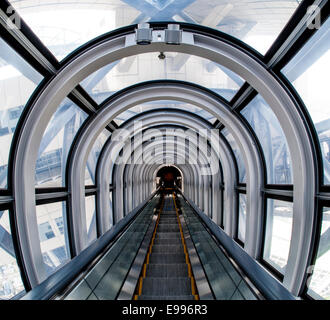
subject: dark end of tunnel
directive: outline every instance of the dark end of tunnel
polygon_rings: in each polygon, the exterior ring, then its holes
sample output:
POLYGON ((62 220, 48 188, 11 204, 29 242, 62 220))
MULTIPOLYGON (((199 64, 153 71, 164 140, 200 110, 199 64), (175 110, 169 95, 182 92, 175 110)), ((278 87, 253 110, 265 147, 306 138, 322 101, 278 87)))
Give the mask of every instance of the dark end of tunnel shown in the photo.
POLYGON ((181 189, 182 187, 182 176, 180 172, 176 167, 172 166, 166 166, 161 168, 158 172, 156 177, 156 181, 157 187, 160 187, 166 189, 172 189, 177 188, 181 189))

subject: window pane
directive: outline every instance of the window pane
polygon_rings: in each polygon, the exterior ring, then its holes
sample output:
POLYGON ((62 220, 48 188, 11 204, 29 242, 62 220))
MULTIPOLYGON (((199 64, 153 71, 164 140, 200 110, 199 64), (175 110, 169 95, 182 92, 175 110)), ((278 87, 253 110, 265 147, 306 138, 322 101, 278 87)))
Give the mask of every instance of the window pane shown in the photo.
POLYGON ((95 201, 95 196, 89 196, 85 198, 86 221, 87 231, 86 229, 88 240, 88 244, 90 244, 94 241, 95 241, 97 237, 96 228, 96 220, 95 201))
MULTIPOLYGON (((11 1, 18 12, 29 26, 57 58, 60 60, 84 43, 99 35, 115 29, 117 18, 115 9, 118 5, 119 0, 114 3, 105 4, 105 2, 100 3, 87 1, 74 1, 63 0, 55 2, 51 0, 35 1, 24 1, 11 1)), ((131 15, 130 11, 127 15, 131 15)))
POLYGON ((70 260, 70 256, 69 251, 68 238, 66 226, 66 202, 57 202, 43 205, 39 205, 36 207, 37 213, 37 218, 40 242, 42 252, 47 274, 50 275, 60 267, 70 260))
POLYGON ((291 160, 286 138, 279 122, 274 113, 264 99, 259 95, 249 103, 242 111, 243 115, 249 123, 257 136, 262 147, 266 163, 267 171, 267 183, 272 184, 292 184, 291 160))
POLYGON ((259 0, 230 1, 226 0, 184 0, 179 1, 167 0, 130 0, 86 1, 80 0, 76 1, 66 0, 57 1, 47 0, 40 1, 32 0, 26 1, 12 0, 11 2, 32 29, 56 56, 60 59, 85 42, 103 33, 128 25, 149 21, 161 21, 184 22, 199 24, 225 32, 247 43, 263 53, 268 49, 288 21, 301 0, 273 0, 269 1, 259 0))
POLYGON ((77 132, 88 115, 68 99, 65 99, 53 116, 47 127, 42 139, 39 149, 39 154, 36 165, 36 187, 60 187, 65 186, 65 174, 67 157, 72 143, 77 132))
POLYGON ((321 146, 324 170, 324 184, 330 184, 330 103, 328 73, 330 69, 330 18, 324 24, 282 71, 292 83, 302 98, 310 114, 315 126, 321 146))
POLYGON ((110 229, 113 225, 113 191, 112 189, 109 193, 109 198, 110 214, 111 214, 110 219, 110 229))
POLYGON ((8 158, 12 140, 18 121, 26 103, 31 95, 42 79, 42 76, 38 73, 26 62, 10 47, 0 38, 0 146, 0 188, 7 188, 7 176, 8 158))
POLYGON ((238 166, 239 180, 240 183, 245 183, 246 181, 246 170, 244 160, 240 150, 234 138, 231 133, 230 133, 226 128, 221 131, 222 134, 226 139, 230 145, 235 156, 237 165, 238 166))
POLYGON ((12 239, 9 218, 9 211, 7 210, 5 211, 0 211, 0 299, 9 299, 13 297, 24 290, 25 290, 22 281, 19 268, 18 267, 12 239))
POLYGON ((192 21, 209 27, 214 28, 231 35, 245 42, 260 52, 264 54, 274 41, 288 21, 298 5, 302 1, 288 0, 284 1, 276 0, 267 1, 261 0, 241 0, 237 1, 219 0, 195 0, 182 11, 187 14, 192 21))
POLYGON ((284 274, 287 263, 291 239, 293 214, 292 209, 293 203, 278 200, 268 199, 267 202, 267 209, 266 228, 264 248, 263 258, 271 265, 283 274, 284 274))
POLYGON ((118 91, 134 84, 146 81, 163 79, 180 80, 198 84, 214 91, 221 95, 228 100, 232 98, 244 82, 238 75, 224 67, 209 60, 188 54, 165 52, 166 59, 160 60, 158 57, 159 53, 146 53, 126 58, 108 65, 96 71, 80 83, 88 93, 99 103, 100 103, 113 94, 118 91))
POLYGON ((239 208, 238 227, 238 239, 242 241, 244 244, 245 240, 246 224, 246 195, 244 194, 239 194, 239 208))
POLYGON ((99 136, 95 142, 92 148, 88 157, 87 163, 85 171, 85 185, 95 185, 95 177, 96 169, 98 158, 101 152, 104 145, 111 134, 108 130, 104 129, 99 136))
POLYGON ((321 230, 320 240, 318 249, 316 262, 312 269, 313 273, 312 277, 308 281, 308 294, 316 299, 323 299, 330 300, 330 207, 325 207, 327 208, 323 208, 323 214, 321 230))

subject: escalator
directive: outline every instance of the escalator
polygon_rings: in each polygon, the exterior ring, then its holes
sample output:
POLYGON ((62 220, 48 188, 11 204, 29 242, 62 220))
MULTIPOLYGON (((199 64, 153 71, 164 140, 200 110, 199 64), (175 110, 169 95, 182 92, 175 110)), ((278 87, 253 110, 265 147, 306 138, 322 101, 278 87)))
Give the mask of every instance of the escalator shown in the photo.
POLYGON ((61 269, 25 295, 22 299, 29 300, 43 300, 47 299, 64 300, 220 300, 295 299, 281 283, 271 276, 230 237, 177 189, 160 188, 143 203, 120 221, 106 233, 61 269))
POLYGON ((139 283, 138 292, 134 299, 143 300, 198 300, 198 295, 196 294, 195 281, 192 275, 189 259, 176 206, 172 195, 165 195, 162 206, 154 233, 143 269, 143 273, 139 283))

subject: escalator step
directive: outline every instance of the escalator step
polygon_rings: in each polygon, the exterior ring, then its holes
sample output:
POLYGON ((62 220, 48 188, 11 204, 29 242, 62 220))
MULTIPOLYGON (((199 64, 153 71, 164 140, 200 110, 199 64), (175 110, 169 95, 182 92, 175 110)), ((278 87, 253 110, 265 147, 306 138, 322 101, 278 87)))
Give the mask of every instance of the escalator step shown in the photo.
POLYGON ((169 218, 160 218, 159 223, 160 224, 177 224, 178 222, 176 217, 171 218, 173 217, 169 218))
POLYGON ((146 276, 148 277, 169 278, 177 278, 188 277, 188 271, 187 266, 184 262, 180 264, 149 264, 147 270, 146 276))
POLYGON ((157 230, 157 234, 159 232, 180 232, 180 230, 178 224, 161 224, 161 222, 158 226, 157 230))
POLYGON ((157 232, 156 235, 155 239, 168 239, 179 238, 180 240, 180 233, 178 232, 157 232))
POLYGON ((182 244, 182 241, 180 237, 179 236, 176 238, 155 238, 154 243, 154 245, 163 245, 182 244))
POLYGON ((184 263, 185 261, 185 256, 183 252, 181 253, 183 254, 170 254, 154 253, 150 255, 150 258, 149 263, 170 264, 180 263, 184 263))
POLYGON ((166 278, 166 281, 164 278, 160 278, 148 277, 143 280, 142 294, 149 295, 161 296, 190 295, 191 293, 191 281, 187 278, 166 278))
POLYGON ((152 253, 183 253, 183 248, 182 244, 172 245, 162 245, 158 244, 160 245, 153 245, 152 249, 152 253))
POLYGON ((169 296, 157 296, 145 295, 141 295, 140 297, 139 295, 139 300, 194 300, 194 296, 192 295, 187 295, 169 296))

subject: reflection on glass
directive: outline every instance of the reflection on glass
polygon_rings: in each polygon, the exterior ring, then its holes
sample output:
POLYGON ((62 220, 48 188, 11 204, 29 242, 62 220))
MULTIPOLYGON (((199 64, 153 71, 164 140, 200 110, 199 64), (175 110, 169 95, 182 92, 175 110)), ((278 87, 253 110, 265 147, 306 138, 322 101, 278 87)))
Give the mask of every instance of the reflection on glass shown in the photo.
POLYGON ((208 1, 202 0, 191 1, 189 6, 184 9, 184 11, 192 21, 209 27, 214 28, 231 35, 245 42, 263 54, 267 51, 287 22, 301 1, 288 0, 284 1, 274 0, 267 1, 261 0, 212 0, 208 1))
POLYGON ((291 160, 286 138, 278 120, 274 113, 262 97, 259 95, 254 99, 243 109, 242 113, 249 123, 257 136, 262 147, 266 163, 267 171, 267 183, 272 184, 292 184, 291 160))
POLYGON ((36 165, 36 187, 60 187, 65 186, 65 174, 67 157, 72 143, 78 130, 87 117, 88 115, 68 99, 65 99, 54 114, 47 127, 43 136, 39 149, 39 154, 36 165))
POLYGON ((238 168, 239 178, 239 182, 241 183, 245 183, 246 181, 246 170, 244 160, 240 150, 237 143, 231 133, 230 133, 226 128, 221 131, 222 134, 226 139, 230 145, 234 154, 238 168))
POLYGON ((111 134, 108 130, 104 129, 99 136, 95 142, 92 148, 88 157, 87 163, 85 171, 85 185, 94 185, 95 183, 95 179, 96 169, 98 158, 104 145, 111 134))
POLYGON ((282 71, 285 75, 292 83, 302 98, 310 114, 316 129, 321 147, 324 170, 324 184, 330 184, 330 103, 328 73, 330 69, 330 18, 324 24, 296 55, 282 71))
POLYGON ((239 194, 239 208, 238 227, 238 239, 242 241, 244 244, 245 240, 246 224, 246 195, 244 194, 239 194))
POLYGON ((90 244, 94 241, 95 241, 97 236, 96 229, 96 220, 95 201, 95 196, 89 196, 85 198, 85 203, 86 221, 86 225, 87 229, 86 229, 88 240, 88 244, 90 244))
POLYGON ((0 299, 10 299, 16 295, 24 290, 24 288, 21 277, 19 269, 17 263, 12 239, 9 218, 9 211, 7 210, 5 211, 0 211, 0 299))
POLYGON ((116 3, 103 4, 95 2, 61 0, 60 2, 55 2, 51 0, 43 0, 42 2, 21 0, 22 1, 11 1, 14 7, 29 26, 57 58, 60 60, 84 43, 99 35, 112 30, 116 28, 116 3))
POLYGON ((103 101, 114 93, 129 86, 146 81, 163 79, 180 80, 197 84, 213 90, 228 100, 232 98, 244 82, 238 75, 224 67, 209 60, 188 54, 165 52, 166 59, 161 60, 158 58, 159 52, 142 54, 126 58, 108 65, 96 71, 80 83, 89 94, 99 103, 103 101))
POLYGON ((266 262, 267 262, 283 274, 284 274, 287 263, 291 239, 293 215, 292 210, 293 203, 278 200, 268 199, 267 202, 267 209, 266 228, 263 257, 266 262))
POLYGON ((69 261, 70 257, 67 232, 65 220, 66 218, 66 202, 57 202, 48 204, 36 206, 37 218, 41 250, 46 269, 47 274, 50 275, 60 267, 69 261))
POLYGON ((7 177, 9 150, 10 150, 12 140, 18 121, 26 103, 31 95, 42 79, 42 76, 38 73, 26 62, 10 47, 0 38, 0 123, 0 188, 7 188, 7 177))
POLYGON ((195 114, 207 120, 212 124, 217 119, 213 115, 206 111, 196 106, 186 103, 178 101, 164 100, 159 101, 154 101, 135 106, 129 109, 118 115, 115 119, 116 123, 120 125, 121 124, 131 118, 143 112, 150 111, 154 111, 157 109, 166 108, 171 109, 175 109, 184 110, 195 114))
POLYGON ((308 286, 308 294, 315 299, 323 299, 330 300, 330 208, 328 207, 323 208, 323 213, 321 231, 320 239, 318 247, 317 256, 315 265, 310 267, 308 271, 313 274, 309 278, 307 282, 308 286))
POLYGON ((268 49, 288 21, 301 0, 272 0, 268 1, 260 0, 207 0, 187 0, 183 1, 163 0, 128 0, 86 1, 80 0, 76 1, 66 0, 57 1, 47 0, 40 1, 30 0, 12 0, 11 3, 36 34, 53 53, 59 59, 89 40, 103 33, 128 25, 149 21, 161 21, 184 22, 201 25, 220 30, 246 42, 253 47, 263 53, 268 49))
POLYGON ((110 190, 109 195, 109 199, 110 213, 111 217, 110 215, 110 229, 113 225, 113 190, 110 190))

